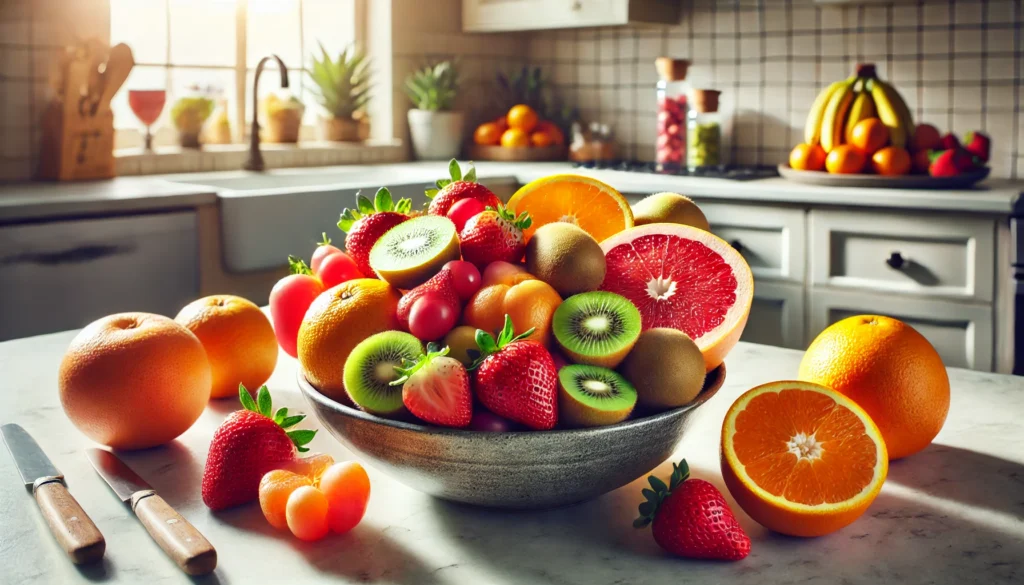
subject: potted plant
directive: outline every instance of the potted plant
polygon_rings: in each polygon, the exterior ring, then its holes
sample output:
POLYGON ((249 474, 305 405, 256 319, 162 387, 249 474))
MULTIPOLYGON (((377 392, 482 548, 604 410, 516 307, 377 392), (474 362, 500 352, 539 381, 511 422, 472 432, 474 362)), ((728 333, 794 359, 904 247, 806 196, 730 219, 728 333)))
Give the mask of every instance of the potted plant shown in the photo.
POLYGON ((447 160, 458 157, 461 145, 463 128, 463 113, 451 111, 459 86, 458 71, 453 62, 445 61, 414 72, 405 80, 405 90, 415 107, 408 111, 408 121, 413 148, 416 158, 430 160, 447 160))
POLYGON ((184 148, 200 148, 200 136, 204 123, 213 111, 214 103, 211 98, 203 96, 188 96, 178 99, 171 110, 171 119, 178 132, 180 145, 184 148))
POLYGON ((321 118, 321 127, 323 136, 326 140, 351 142, 366 140, 369 136, 370 125, 364 109, 370 100, 370 60, 363 51, 351 46, 340 53, 336 60, 331 58, 321 44, 320 49, 323 57, 319 60, 313 55, 310 73, 320 103, 329 115, 321 118))
POLYGON ((304 104, 292 95, 279 96, 275 93, 271 93, 263 100, 262 105, 265 120, 264 133, 261 138, 270 143, 289 143, 293 144, 298 142, 302 119, 305 109, 304 104))

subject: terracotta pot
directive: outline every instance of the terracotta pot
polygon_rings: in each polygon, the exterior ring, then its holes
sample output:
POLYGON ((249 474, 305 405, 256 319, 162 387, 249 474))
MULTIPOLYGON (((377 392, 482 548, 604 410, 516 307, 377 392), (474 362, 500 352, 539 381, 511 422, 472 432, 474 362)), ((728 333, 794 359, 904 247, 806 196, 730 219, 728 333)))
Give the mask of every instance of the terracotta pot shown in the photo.
POLYGON ((201 144, 200 137, 200 131, 181 131, 180 129, 178 135, 179 139, 179 143, 182 148, 200 148, 201 144))
POLYGON ((361 142, 369 139, 370 129, 369 121, 365 119, 340 118, 330 117, 320 119, 321 130, 322 138, 327 141, 346 142, 361 142))
POLYGON ((273 115, 267 117, 266 126, 264 130, 264 140, 269 143, 297 143, 299 139, 299 134, 301 126, 301 113, 297 110, 282 110, 273 115))

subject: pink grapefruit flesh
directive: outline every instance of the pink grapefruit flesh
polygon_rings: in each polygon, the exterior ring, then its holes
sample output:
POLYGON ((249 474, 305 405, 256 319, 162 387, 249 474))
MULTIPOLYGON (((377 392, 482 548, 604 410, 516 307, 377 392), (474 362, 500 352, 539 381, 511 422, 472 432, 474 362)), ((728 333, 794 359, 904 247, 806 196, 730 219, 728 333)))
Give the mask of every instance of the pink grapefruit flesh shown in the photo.
POLYGON ((694 340, 703 353, 707 372, 717 367, 739 339, 747 320, 752 301, 753 281, 749 266, 740 254, 727 243, 706 231, 683 225, 662 223, 644 225, 625 230, 601 242, 607 264, 606 277, 600 289, 619 294, 632 301, 641 312, 643 330, 659 327, 670 327, 684 332, 694 340))

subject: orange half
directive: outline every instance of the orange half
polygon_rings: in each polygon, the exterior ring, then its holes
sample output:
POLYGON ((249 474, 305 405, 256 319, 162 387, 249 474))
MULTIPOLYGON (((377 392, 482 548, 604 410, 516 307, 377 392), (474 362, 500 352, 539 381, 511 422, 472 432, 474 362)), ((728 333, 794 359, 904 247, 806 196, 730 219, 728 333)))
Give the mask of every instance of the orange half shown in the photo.
POLYGON ((560 221, 572 223, 586 231, 599 242, 634 225, 632 210, 626 200, 617 190, 598 180, 581 175, 559 174, 538 179, 523 186, 509 200, 508 207, 516 213, 529 212, 533 224, 523 233, 527 241, 540 226, 560 221))
POLYGON ((792 536, 819 536, 833 532, 851 523, 863 514, 878 494, 887 475, 888 457, 881 433, 866 412, 845 396, 818 384, 794 381, 779 381, 755 387, 738 398, 726 415, 722 432, 722 473, 730 492, 748 515, 767 528, 792 536))

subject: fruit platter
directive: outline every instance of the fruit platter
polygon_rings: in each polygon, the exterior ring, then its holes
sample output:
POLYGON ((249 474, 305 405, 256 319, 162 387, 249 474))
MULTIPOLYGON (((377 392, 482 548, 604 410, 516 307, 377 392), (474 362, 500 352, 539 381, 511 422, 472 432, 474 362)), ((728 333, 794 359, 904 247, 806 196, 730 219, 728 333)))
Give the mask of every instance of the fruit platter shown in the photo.
POLYGON ((859 64, 854 75, 831 84, 820 92, 811 107, 804 127, 804 142, 793 147, 787 164, 780 164, 778 168, 781 177, 800 183, 825 186, 881 188, 940 189, 967 188, 987 178, 990 170, 987 165, 991 155, 991 139, 979 130, 967 133, 962 140, 952 133, 943 134, 932 124, 914 122, 910 109, 896 88, 878 77, 874 64, 859 64))

